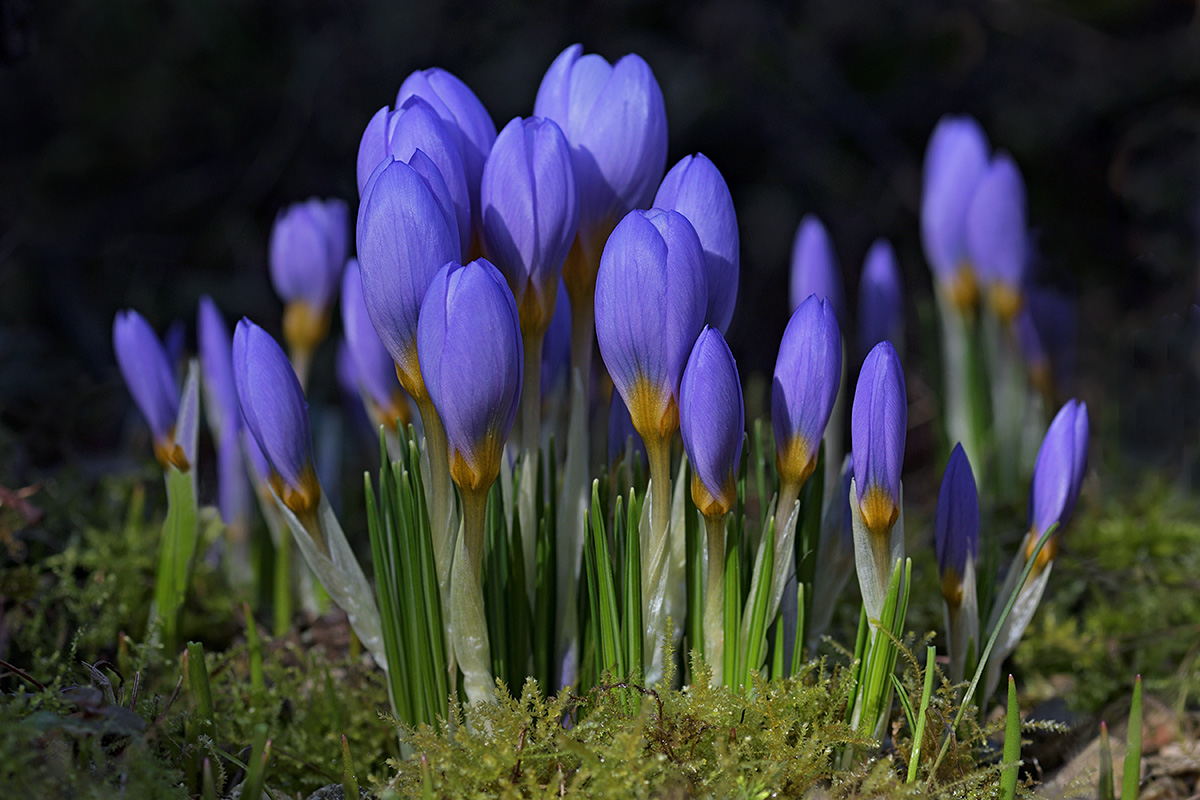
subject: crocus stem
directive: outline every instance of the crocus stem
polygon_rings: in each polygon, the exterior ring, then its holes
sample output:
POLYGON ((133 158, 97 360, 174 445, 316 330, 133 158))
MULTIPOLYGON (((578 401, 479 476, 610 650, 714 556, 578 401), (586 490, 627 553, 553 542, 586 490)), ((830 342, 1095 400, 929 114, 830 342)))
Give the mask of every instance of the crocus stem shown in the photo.
POLYGON ((444 603, 448 598, 452 557, 457 532, 452 521, 452 506, 446 433, 440 418, 427 394, 416 398, 426 437, 426 453, 429 459, 429 473, 426 478, 431 489, 429 508, 430 525, 439 587, 444 603))
POLYGON ((712 671, 712 685, 720 685, 723 681, 725 539, 725 515, 717 516, 705 516, 707 536, 708 557, 704 620, 704 652, 706 660, 712 671))
POLYGON ((666 581, 670 551, 668 540, 671 502, 670 439, 665 437, 644 438, 649 463, 650 479, 651 528, 648 542, 643 538, 643 566, 642 597, 645 610, 643 620, 645 627, 644 645, 647 663, 655 663, 654 654, 659 646, 667 586, 666 581))
POLYGON ((525 373, 520 398, 522 461, 520 490, 518 500, 518 511, 520 519, 527 592, 532 610, 536 589, 536 570, 537 506, 542 499, 536 496, 536 480, 538 459, 540 448, 541 394, 540 370, 543 334, 530 332, 523 337, 525 373))
POLYGON ((290 352, 292 365, 302 389, 307 390, 307 383, 311 367, 313 351, 307 348, 297 347, 290 352))
POLYGON ((454 652, 463 676, 464 689, 469 702, 490 701, 493 697, 490 649, 481 585, 482 558, 486 518, 487 489, 460 489, 463 508, 463 536, 458 546, 452 569, 450 617, 454 652))

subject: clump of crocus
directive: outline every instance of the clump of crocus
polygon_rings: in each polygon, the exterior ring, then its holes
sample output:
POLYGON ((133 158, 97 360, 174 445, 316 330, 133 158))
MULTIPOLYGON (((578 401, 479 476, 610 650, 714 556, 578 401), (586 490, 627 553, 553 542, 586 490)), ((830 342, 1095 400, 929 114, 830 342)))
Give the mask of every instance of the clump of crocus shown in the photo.
POLYGON ((898 354, 889 341, 876 345, 865 359, 856 387, 852 408, 851 427, 854 476, 850 500, 853 516, 856 566, 861 591, 868 618, 878 620, 893 569, 904 556, 901 471, 906 440, 907 405, 904 375, 898 354))
POLYGON ((315 349, 328 333, 332 300, 347 256, 348 234, 348 208, 340 199, 321 200, 313 198, 305 202, 295 204, 280 212, 271 231, 269 246, 269 262, 272 284, 285 305, 283 330, 285 338, 302 385, 306 382, 308 367, 315 349))
POLYGON ((843 281, 829 234, 823 223, 815 215, 809 214, 803 218, 794 237, 791 258, 789 291, 790 307, 794 312, 810 294, 829 301, 835 314, 839 321, 844 320, 845 308, 843 281))
POLYGON ((321 490, 313 464, 311 432, 303 390, 282 349, 268 333, 247 319, 242 319, 236 327, 233 339, 233 363, 235 383, 243 416, 247 426, 270 467, 269 482, 280 502, 300 520, 321 549, 325 549, 317 519, 321 490))
POLYGON ((901 351, 904 331, 903 284, 893 248, 886 239, 878 239, 871 246, 865 258, 859 285, 858 324, 858 350, 861 361, 878 342, 889 340, 901 351))
POLYGON ((127 310, 116 314, 113 327, 113 345, 117 361, 128 388, 151 430, 155 456, 165 470, 171 467, 188 472, 194 457, 194 433, 188 437, 185 425, 180 424, 180 392, 165 349, 147 321, 137 311, 127 310))
POLYGON ((736 474, 741 457, 745 424, 744 404, 738 371, 732 354, 718 329, 706 326, 697 339, 684 370, 680 390, 680 424, 683 441, 693 472, 690 495, 706 521, 708 562, 704 620, 704 653, 713 671, 713 683, 720 684, 723 673, 724 627, 723 621, 724 599, 725 520, 737 501, 736 474))
MULTIPOLYGON (((677 211, 632 211, 616 226, 604 249, 597 278, 595 307, 596 333, 601 355, 647 449, 651 481, 651 532, 647 558, 643 563, 643 602, 650 604, 665 593, 671 489, 670 444, 679 424, 679 387, 684 367, 702 327, 707 303, 703 250, 691 223, 677 211)), ((649 613, 645 619, 648 644, 653 648, 659 637, 661 620, 649 613)))
POLYGON ((708 303, 704 322, 724 333, 728 329, 736 303, 739 278, 739 240, 736 215, 731 194, 722 176, 713 163, 701 153, 682 158, 664 177, 653 202, 655 208, 675 210, 686 216, 695 229, 703 248, 708 289, 708 303))
POLYGON ((399 384, 392 358, 383 345, 371 322, 364 297, 360 270, 357 260, 352 259, 347 265, 342 281, 341 308, 346 350, 353 368, 356 386, 355 393, 362 397, 374 426, 382 425, 391 430, 403 430, 412 417, 407 396, 399 384))
POLYGON ((945 469, 938 496, 935 520, 935 544, 946 615, 950 661, 949 677, 952 683, 961 682, 967 670, 972 668, 969 662, 978 657, 979 637, 979 621, 975 566, 978 549, 979 515, 977 489, 971 466, 961 444, 956 444, 945 469))
POLYGON ((1001 154, 992 160, 983 173, 975 190, 967 216, 967 238, 972 261, 982 283, 986 285, 988 304, 1004 324, 1011 324, 1023 304, 1024 280, 1029 249, 1026 228, 1026 200, 1024 183, 1016 164, 1007 154, 1001 154))
POLYGON ((450 262, 433 277, 422 306, 417 339, 424 382, 445 426, 451 475, 458 487, 463 507, 463 537, 455 553, 451 583, 451 621, 456 655, 464 675, 465 690, 472 701, 491 698, 492 688, 487 630, 482 605, 481 575, 487 494, 501 469, 504 446, 517 413, 524 367, 519 321, 514 298, 502 275, 487 260, 480 259, 464 266, 450 262))

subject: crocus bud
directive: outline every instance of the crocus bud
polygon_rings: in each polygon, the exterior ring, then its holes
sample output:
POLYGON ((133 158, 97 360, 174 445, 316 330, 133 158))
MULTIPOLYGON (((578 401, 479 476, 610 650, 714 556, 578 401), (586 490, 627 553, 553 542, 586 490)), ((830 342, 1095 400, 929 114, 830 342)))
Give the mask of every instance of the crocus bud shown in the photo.
POLYGON ((564 260, 576 235, 579 217, 578 193, 575 182, 570 147, 555 121, 535 117, 526 119, 515 118, 500 132, 482 170, 481 197, 484 236, 488 253, 507 280, 516 299, 523 335, 544 335, 555 309, 564 260))
POLYGON ((457 231, 452 229, 427 183, 415 169, 406 163, 392 159, 378 167, 365 188, 358 215, 357 244, 364 297, 368 313, 381 340, 394 361, 401 384, 414 398, 420 400, 426 396, 417 356, 416 333, 421 304, 433 275, 446 263, 457 259, 460 247, 457 231))
POLYGON ((113 345, 118 365, 128 388, 149 426, 153 437, 155 455, 165 470, 170 464, 185 472, 189 467, 189 458, 175 438, 175 428, 180 405, 180 393, 165 349, 147 321, 137 311, 127 310, 116 314, 113 327, 113 345))
MULTIPOLYGON (((1037 542, 1045 531, 1057 523, 1060 527, 1067 522, 1076 504, 1086 470, 1089 420, 1086 404, 1072 398, 1061 408, 1050 425, 1044 438, 1035 463, 1029 503, 1030 529, 1025 541, 1026 558, 1030 558, 1037 542)), ((1038 557, 1038 568, 1051 561, 1057 553, 1058 539, 1057 533, 1043 548, 1038 557)))
POLYGON ((515 419, 523 374, 523 351, 515 300, 502 275, 491 263, 481 258, 464 266, 454 263, 447 264, 433 277, 422 306, 417 336, 422 374, 430 397, 445 427, 448 444, 451 476, 462 490, 485 491, 498 476, 504 446, 515 419))
POLYGON ((1008 155, 1002 154, 994 159, 981 176, 967 214, 967 238, 971 260, 981 280, 988 285, 988 301, 1001 320, 1011 322, 1021 306, 1025 271, 1029 251, 1026 224, 1026 199, 1024 183, 1016 165, 1008 155))
POLYGON ((977 186, 988 165, 988 141, 978 123, 969 116, 946 116, 941 119, 932 134, 926 152, 923 173, 923 186, 920 216, 922 243, 931 269, 953 304, 961 310, 974 309, 978 297, 978 288, 969 253, 967 234, 967 215, 977 186))
POLYGON ((976 485, 970 463, 960 443, 956 445, 947 464, 939 490, 935 520, 935 543, 943 597, 950 608, 957 608, 963 597, 963 582, 968 570, 968 562, 974 564, 978 549, 979 509, 976 485))
POLYGON ((668 441, 678 427, 678 401, 680 378, 694 342, 702 327, 707 300, 702 246, 691 224, 677 211, 631 211, 616 227, 606 243, 599 265, 595 303, 596 332, 599 349, 615 385, 629 409, 636 429, 645 440, 668 441))
POLYGON ((810 295, 814 294, 819 298, 828 300, 839 321, 844 320, 845 312, 843 280, 827 230, 817 217, 811 214, 805 216, 797 230, 792 247, 790 277, 790 307, 793 311, 810 295))
POLYGON ((269 481, 279 500, 301 520, 313 519, 320 499, 320 488, 313 465, 311 431, 303 392, 287 357, 274 339, 260 327, 243 317, 236 327, 233 340, 234 377, 242 413, 248 428, 270 467, 269 481))
POLYGON ((407 399, 397 380, 394 363, 375 330, 368 315, 358 262, 352 259, 347 265, 342 282, 341 309, 347 352, 353 365, 358 387, 367 403, 373 424, 395 428, 398 419, 403 426, 409 421, 411 414, 407 399))
POLYGON ((732 197, 722 176, 713 163, 702 154, 684 157, 665 176, 654 199, 653 207, 674 210, 683 214, 695 228, 703 249, 708 289, 708 304, 704 321, 724 333, 732 318, 736 302, 739 277, 739 243, 737 223, 732 197))
POLYGON ((311 352, 328 333, 330 306, 347 256, 348 234, 348 208, 340 199, 321 200, 313 198, 305 202, 292 205, 277 215, 271 234, 269 245, 269 262, 271 279, 276 292, 285 303, 284 335, 289 347, 301 352, 311 352))
POLYGON ((899 357, 891 343, 886 340, 877 345, 865 359, 857 384, 853 401, 851 426, 853 465, 858 506, 867 530, 875 536, 884 537, 889 533, 900 512, 900 478, 906 438, 907 408, 905 381, 899 357))
POLYGON ((867 253, 859 286, 858 331, 860 358, 865 358, 866 354, 879 342, 886 340, 898 343, 902 340, 904 326, 902 282, 894 251, 890 243, 883 238, 874 242, 867 253))
MULTIPOLYGON (((776 446, 776 462, 781 484, 789 484, 796 492, 811 475, 816 466, 821 440, 836 398, 841 377, 841 337, 833 307, 829 300, 810 294, 794 312, 785 330, 776 363, 772 387, 772 422, 776 446)), ((789 514, 791 509, 781 509, 782 513, 789 514)))
POLYGON ((634 54, 625 55, 613 66, 597 54, 582 55, 582 46, 576 43, 562 52, 549 67, 538 90, 533 113, 557 121, 572 146, 576 178, 580 193, 580 229, 609 225, 632 209, 648 206, 665 168, 667 148, 667 129, 665 105, 659 85, 646 61, 634 54))
POLYGON ((545 335, 542 353, 541 376, 543 399, 560 382, 565 383, 570 361, 571 311, 564 284, 559 280, 556 303, 551 321, 545 335))
POLYGON ((401 107, 409 97, 416 96, 429 103, 441 119, 457 133, 471 201, 472 226, 478 227, 481 221, 479 193, 483 166, 497 136, 495 124, 483 104, 467 85, 454 75, 440 68, 413 71, 403 82, 397 94, 396 106, 401 107))
POLYGON ((242 418, 233 371, 231 338, 222 314, 210 297, 205 296, 200 299, 197 332, 200 364, 205 392, 205 406, 217 449, 219 510, 226 525, 245 518, 249 513, 250 496, 241 442, 242 418))
POLYGON ((706 326, 697 339, 683 374, 680 392, 680 427, 684 445, 693 469, 692 496, 699 510, 707 517, 722 517, 731 510, 736 502, 736 474, 741 455, 745 425, 744 402, 737 368, 732 354, 719 330, 706 326))

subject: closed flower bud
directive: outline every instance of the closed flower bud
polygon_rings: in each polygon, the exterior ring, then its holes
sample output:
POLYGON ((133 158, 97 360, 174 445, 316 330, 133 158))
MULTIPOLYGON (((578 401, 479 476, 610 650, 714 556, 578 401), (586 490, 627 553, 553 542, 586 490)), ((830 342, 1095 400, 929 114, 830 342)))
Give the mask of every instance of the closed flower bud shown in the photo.
MULTIPOLYGON (((1054 524, 1065 525, 1074 509, 1086 470, 1089 420, 1086 404, 1072 398, 1061 408, 1048 428, 1035 462, 1029 505, 1030 530, 1026 538, 1026 558, 1030 557, 1039 538, 1054 524)), ((1054 558, 1057 553, 1059 535, 1055 534, 1039 553, 1038 566, 1043 566, 1054 558)))
POLYGON ((976 188, 967 216, 967 237, 971 260, 980 278, 988 286, 988 300, 996 314, 1006 322, 1011 322, 1021 306, 1025 271, 1029 251, 1026 223, 1026 199, 1024 183, 1016 165, 1008 155, 1002 154, 995 158, 983 173, 976 188))
POLYGON ((188 470, 190 459, 175 439, 175 428, 180 406, 180 393, 165 349, 147 321, 137 311, 127 310, 116 314, 113 327, 113 345, 118 365, 128 388, 149 426, 153 437, 155 455, 165 469, 171 464, 182 470, 188 470))
POLYGON ((276 218, 269 241, 269 264, 272 283, 277 293, 285 303, 284 333, 289 347, 310 353, 328 332, 330 307, 347 256, 349 215, 346 204, 339 199, 320 200, 313 198, 305 202, 294 204, 281 212, 276 218))
POLYGON ((341 297, 341 308, 346 347, 360 391, 367 400, 373 424, 395 428, 398 419, 401 425, 407 424, 411 415, 407 399, 397 380, 394 364, 374 328, 368 315, 358 262, 352 259, 347 265, 343 278, 341 297))
POLYGON ((692 496, 699 510, 708 517, 722 517, 732 509, 736 501, 736 474, 742 451, 745 422, 743 395, 734 358, 719 330, 706 326, 696 341, 683 374, 680 392, 680 428, 685 448, 693 470, 692 496))
POLYGON ((888 340, 898 344, 902 340, 904 324, 902 282, 893 247, 886 239, 880 239, 873 243, 867 254, 859 286, 858 332, 860 360, 879 342, 888 340))
POLYGON ((424 398, 425 392, 417 359, 416 332, 421 304, 433 275, 446 263, 457 259, 460 247, 457 233, 449 224, 428 184, 412 166, 393 159, 381 164, 366 186, 358 215, 357 242, 363 293, 368 313, 380 338, 394 361, 402 385, 416 399, 424 398))
POLYGON ((565 286, 560 279, 558 286, 556 302, 553 315, 544 339, 541 368, 542 395, 545 400, 548 392, 561 383, 565 384, 569 369, 571 341, 571 311, 565 286))
POLYGON ((783 335, 773 377, 771 401, 772 422, 776 445, 776 464, 781 483, 788 484, 797 492, 815 468, 823 434, 830 417, 839 388, 842 357, 840 332, 832 305, 828 300, 810 294, 794 312, 783 335))
POLYGON ((481 190, 484 237, 489 255, 507 279, 516 301, 524 335, 544 335, 554 312, 563 265, 578 228, 579 206, 570 148, 558 125, 553 120, 537 118, 514 118, 500 133, 483 168, 481 190))
POLYGON ((794 239, 791 257, 790 280, 790 307, 793 312, 810 294, 829 301, 839 322, 845 318, 845 308, 843 280, 827 230, 817 217, 810 214, 802 220, 794 239))
POLYGON ((200 363, 205 393, 205 407, 217 446, 218 486, 219 506, 223 520, 228 524, 248 516, 250 503, 245 465, 241 443, 242 418, 233 371, 231 337, 221 312, 211 298, 205 296, 200 299, 197 332, 200 363))
POLYGON ((702 247, 689 221, 676 211, 631 211, 615 228, 604 249, 598 270, 595 304, 596 334, 600 352, 616 387, 629 409, 634 425, 644 439, 659 441, 671 438, 678 426, 678 396, 680 379, 692 346, 702 327, 707 300, 702 247))
POLYGON ((430 397, 444 425, 448 442, 451 476, 462 490, 485 491, 498 475, 505 444, 515 419, 523 374, 523 351, 515 301, 500 271, 483 258, 464 266, 450 262, 434 276, 422 305, 417 340, 422 372, 430 397))
POLYGON ((900 480, 906 439, 907 409, 905 382, 900 359, 891 343, 886 340, 877 345, 865 359, 857 384, 853 400, 851 425, 853 464, 858 506, 867 529, 873 535, 882 537, 890 531, 900 512, 900 480))
POLYGON ((978 296, 978 288, 970 258, 967 229, 967 215, 978 184, 988 165, 988 141, 978 123, 971 117, 946 116, 940 120, 931 137, 925 156, 920 218, 922 242, 926 257, 937 280, 948 294, 955 306, 963 310, 975 307, 978 296))
POLYGON ((313 466, 311 435, 306 402, 298 380, 286 356, 275 340, 261 328, 244 318, 236 326, 233 341, 233 362, 235 382, 242 412, 246 425, 270 467, 269 482, 282 503, 302 520, 313 520, 320 498, 320 489, 313 466))
POLYGON ((708 289, 708 304, 704 321, 724 333, 732 318, 737 297, 739 277, 739 240, 736 216, 731 195, 721 174, 709 159, 701 154, 682 158, 665 176, 654 199, 653 207, 678 211, 688 218, 695 229, 703 248, 708 289))
POLYGON ((939 490, 935 520, 935 543, 943 596, 950 607, 957 607, 962 599, 964 578, 967 574, 968 562, 974 563, 978 550, 979 510, 977 489, 971 466, 961 444, 956 444, 947 464, 939 490))

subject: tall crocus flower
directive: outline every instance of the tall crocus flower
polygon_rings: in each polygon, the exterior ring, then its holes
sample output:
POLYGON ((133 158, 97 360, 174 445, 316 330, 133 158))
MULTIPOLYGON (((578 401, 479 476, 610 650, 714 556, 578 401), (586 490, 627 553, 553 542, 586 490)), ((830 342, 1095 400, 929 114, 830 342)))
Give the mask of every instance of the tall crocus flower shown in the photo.
POLYGON ((988 142, 977 121, 968 116, 946 116, 941 119, 932 134, 925 156, 920 217, 922 242, 926 256, 939 288, 951 305, 961 313, 972 313, 978 298, 978 285, 970 257, 967 229, 967 215, 976 190, 988 166, 988 142))
POLYGON ((523 352, 516 303, 501 273, 482 258, 467 265, 449 263, 434 276, 423 303, 418 328, 418 346, 425 383, 445 425, 451 474, 463 500, 464 532, 454 563, 451 584, 451 617, 467 695, 473 701, 488 698, 492 690, 486 622, 483 614, 480 582, 487 492, 499 473, 505 442, 515 419, 523 375, 523 352))
POLYGON ((873 243, 866 256, 859 286, 858 327, 858 346, 861 360, 879 342, 889 340, 898 346, 902 340, 904 329, 902 281, 894 250, 888 240, 880 239, 873 243))
POLYGON ((472 230, 476 240, 481 234, 481 208, 479 196, 483 166, 497 136, 495 124, 481 101, 465 83, 451 73, 439 68, 413 71, 403 82, 397 94, 396 106, 401 107, 409 97, 416 96, 427 102, 444 122, 457 132, 471 203, 472 230))
POLYGON ((692 223, 703 246, 708 290, 708 304, 704 321, 724 333, 728 329, 736 302, 739 278, 739 241, 737 223, 732 197, 722 176, 713 163, 701 153, 682 158, 665 176, 654 199, 653 207, 679 211, 692 223))
POLYGON ((780 483, 780 494, 777 509, 781 522, 786 521, 801 490, 816 466, 820 444, 837 396, 842 367, 841 339, 834 308, 829 300, 810 294, 794 312, 783 335, 774 372, 771 397, 772 423, 776 445, 776 462, 780 483))
POLYGON ((180 393, 165 349, 147 321, 137 311, 127 310, 116 314, 113 327, 113 345, 118 364, 130 392, 148 424, 152 433, 155 456, 166 470, 171 465, 185 472, 190 468, 191 457, 187 451, 185 442, 176 439, 176 425, 180 407, 180 393))
POLYGON ((328 333, 331 303, 347 256, 349 214, 346 204, 340 199, 321 200, 312 198, 284 209, 276 218, 269 240, 269 262, 271 279, 276 292, 285 303, 284 334, 302 384, 306 381, 308 365, 314 350, 328 333))
POLYGON ((280 502, 300 519, 316 540, 320 543, 316 518, 321 492, 313 463, 311 434, 306 401, 298 380, 283 351, 269 333, 244 317, 236 327, 233 339, 233 363, 235 383, 243 416, 247 426, 270 467, 269 482, 280 502))
POLYGON ((815 215, 809 214, 803 218, 795 235, 791 254, 789 306, 794 311, 810 294, 829 301, 839 321, 845 320, 845 306, 843 280, 829 234, 823 223, 815 215))
MULTIPOLYGON (((707 300, 702 246, 691 224, 680 212, 657 210, 631 212, 616 226, 604 249, 597 278, 595 307, 596 333, 602 358, 645 444, 650 465, 651 488, 651 530, 648 559, 643 563, 643 599, 650 608, 654 598, 665 594, 671 488, 670 444, 678 425, 679 384, 689 355, 702 326, 707 300)), ((645 617, 648 653, 659 639, 661 620, 653 613, 645 617)))
POLYGON ((853 515, 857 572, 868 617, 878 619, 894 564, 903 557, 902 501, 901 472, 906 438, 907 408, 905 381, 899 357, 891 342, 885 341, 877 345, 865 359, 853 398, 851 426, 854 477, 850 499, 853 515))
POLYGON ((347 352, 353 364, 358 386, 356 393, 362 395, 374 426, 384 425, 389 428, 406 425, 412 417, 407 397, 398 382, 393 361, 376 332, 368 314, 358 262, 352 259, 347 265, 342 282, 341 309, 347 352))
POLYGON ((1024 183, 1015 162, 1006 154, 999 154, 988 166, 978 183, 967 214, 967 238, 970 256, 982 282, 987 285, 989 304, 1003 322, 1011 323, 1022 304, 1024 279, 1029 250, 1026 223, 1026 199, 1024 183))
POLYGON ((946 614, 950 660, 950 680, 955 683, 962 681, 968 667, 967 660, 972 648, 978 656, 979 625, 975 575, 975 565, 978 549, 979 515, 977 488, 971 467, 961 444, 956 444, 945 469, 938 496, 935 520, 935 544, 946 614))
POLYGON ((692 498, 706 519, 708 554, 707 585, 704 618, 704 652, 713 670, 713 683, 720 683, 723 675, 725 518, 736 502, 736 473, 741 457, 745 424, 744 405, 739 376, 733 356, 719 330, 706 326, 697 339, 683 374, 680 391, 680 426, 685 448, 693 469, 692 498))

